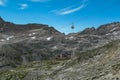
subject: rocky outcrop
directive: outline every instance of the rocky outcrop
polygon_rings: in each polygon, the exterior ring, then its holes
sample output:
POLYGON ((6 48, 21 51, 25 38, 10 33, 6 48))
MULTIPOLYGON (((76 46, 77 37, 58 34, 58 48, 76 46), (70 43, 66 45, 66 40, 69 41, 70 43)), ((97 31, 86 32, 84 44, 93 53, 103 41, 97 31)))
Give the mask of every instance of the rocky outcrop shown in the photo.
POLYGON ((79 33, 82 34, 88 34, 86 35, 93 34, 93 35, 97 34, 97 32, 95 28, 93 27, 91 28, 87 28, 81 32, 79 33))

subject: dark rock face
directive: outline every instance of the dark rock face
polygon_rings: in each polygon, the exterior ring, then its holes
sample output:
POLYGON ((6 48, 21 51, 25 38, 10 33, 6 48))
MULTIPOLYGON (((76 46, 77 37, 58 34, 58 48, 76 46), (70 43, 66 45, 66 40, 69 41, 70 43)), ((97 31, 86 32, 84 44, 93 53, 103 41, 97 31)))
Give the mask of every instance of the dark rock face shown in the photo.
POLYGON ((4 21, 0 16, 0 26, 1 28, 4 24, 4 21))
POLYGON ((81 32, 79 33, 82 34, 88 34, 86 35, 92 34, 96 34, 96 30, 93 26, 92 28, 87 28, 81 32))
POLYGON ((120 39, 120 24, 119 22, 115 23, 113 23, 101 26, 97 29, 93 28, 88 28, 81 32, 67 35, 65 35, 56 30, 52 27, 47 26, 49 25, 37 24, 33 24, 19 25, 9 22, 5 22, 1 17, 0 22, 0 63, 0 67, 10 66, 15 67, 22 64, 26 64, 33 61, 47 60, 60 59, 68 59, 72 57, 77 53, 84 51, 89 50, 100 47, 114 40, 116 40, 120 39))

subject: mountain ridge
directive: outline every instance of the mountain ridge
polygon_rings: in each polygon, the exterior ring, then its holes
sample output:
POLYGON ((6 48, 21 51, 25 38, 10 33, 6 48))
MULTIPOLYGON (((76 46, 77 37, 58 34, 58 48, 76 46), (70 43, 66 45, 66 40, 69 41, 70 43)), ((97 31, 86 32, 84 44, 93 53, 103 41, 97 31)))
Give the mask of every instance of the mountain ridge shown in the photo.
MULTIPOLYGON (((113 27, 111 26, 111 28, 115 27, 115 25, 120 25, 120 22, 112 22, 112 23, 104 24, 104 25, 99 26, 98 28, 95 28, 95 27, 89 27, 79 32, 76 32, 76 33, 80 33, 80 34, 89 34, 91 32, 92 34, 97 34, 97 35, 100 35, 101 33, 103 36, 104 34, 102 34, 102 32, 99 32, 102 31, 103 29, 107 28, 106 26, 108 26, 108 28, 110 28, 110 25, 114 25, 113 27), (98 33, 95 32, 98 32, 98 33), (92 32, 91 31, 92 31, 92 32), (93 32, 93 33, 92 33, 93 32)), ((13 26, 19 28, 19 27, 28 27, 28 28, 31 28, 30 26, 34 26, 34 28, 31 29, 37 28, 37 29, 43 26, 45 27, 49 27, 48 25, 45 24, 39 24, 40 23, 16 24, 8 21, 5 21, 2 17, 0 17, 0 22, 3 24, 2 26, 4 27, 4 26, 9 26, 10 25, 10 27, 13 26), (38 27, 39 26, 39 27, 38 27)), ((55 30, 54 27, 50 27, 53 28, 55 30)), ((73 33, 69 33, 68 35, 73 33)), ((1 26, 0 26, 1 27, 1 26)), ((59 31, 58 31, 59 32, 59 31)))
MULTIPOLYGON (((33 69, 32 65, 37 69, 39 69, 37 66, 37 68, 33 65, 34 64, 40 66, 40 68, 46 69, 53 68, 50 72, 53 70, 53 73, 48 76, 47 75, 40 77, 40 79, 45 80, 45 79, 52 80, 66 80, 75 79, 75 80, 82 76, 81 80, 99 80, 103 80, 103 78, 98 78, 97 74, 95 76, 91 74, 91 78, 89 74, 92 70, 94 75, 96 71, 92 69, 88 69, 90 68, 94 68, 89 65, 84 67, 89 70, 89 72, 82 67, 83 70, 79 70, 81 68, 79 67, 74 69, 73 73, 68 71, 68 70, 72 71, 71 65, 75 67, 75 66, 80 65, 78 66, 83 66, 82 64, 76 63, 76 58, 78 59, 79 57, 80 62, 88 61, 88 65, 91 61, 92 60, 96 60, 100 59, 102 62, 102 57, 99 56, 101 55, 110 56, 112 57, 112 53, 115 53, 112 50, 118 49, 118 47, 116 48, 113 47, 119 46, 120 34, 120 22, 116 22, 100 26, 99 28, 95 29, 94 27, 90 28, 88 28, 82 31, 77 33, 73 33, 66 35, 58 31, 52 27, 47 26, 49 25, 35 24, 17 25, 13 23, 9 22, 6 22, 1 19, 0 22, 4 24, 0 25, 0 71, 8 70, 8 73, 13 76, 17 73, 13 70, 13 74, 12 75, 10 70, 11 70, 22 65, 25 66, 32 66, 27 69, 30 69, 28 70, 24 69, 22 71, 20 67, 20 72, 19 74, 25 78, 22 80, 30 80, 29 78, 33 77, 37 77, 34 74, 34 67, 33 69), (76 71, 77 68, 78 70, 79 71, 83 71, 87 72, 83 74, 79 72, 76 73, 75 77, 70 75, 74 75, 74 71, 76 71), (64 77, 61 73, 65 74, 65 76, 64 77), (21 75, 21 73, 25 73, 26 74, 21 75), (113 46, 107 46, 110 45, 113 44, 113 46), (75 65, 71 64, 75 62, 75 65), (113 52, 109 54, 108 52, 113 52), (53 64, 55 65, 53 67, 52 63, 53 64), (104 55, 107 53, 108 55, 104 55), (77 75, 80 74, 81 76, 77 75), (29 71, 30 70, 30 72, 26 72, 29 71), (107 52, 104 51, 109 51, 107 52), (42 64, 39 63, 41 62, 42 64), (49 65, 46 64, 51 64, 49 65), (39 65, 44 65, 42 66, 39 65), (53 76, 50 75, 55 75, 53 76), (85 75, 86 77, 83 76, 85 75), (87 78, 88 75, 88 79, 87 78)), ((46 71, 41 71, 41 70, 37 72, 35 70, 35 74, 39 74, 40 76, 39 72, 42 72, 46 74, 46 71)), ((4 79, 4 75, 0 75, 0 79, 4 80, 8 79, 4 79)), ((107 60, 107 58, 103 57, 103 59, 107 60)), ((15 78, 12 80, 16 80, 16 76, 15 78)), ((119 56, 119 51, 117 53, 119 56)), ((114 57, 113 57, 114 60, 116 58, 114 57)), ((111 61, 113 59, 111 58, 110 58, 111 61)), ((112 64, 113 60, 112 62, 109 62, 112 64)), ((95 70, 97 69, 95 66, 95 70)), ((94 66, 93 62, 91 65, 93 64, 94 66)), ((19 68, 18 71, 19 73, 19 68)), ((6 72, 5 75, 7 74, 6 72)))

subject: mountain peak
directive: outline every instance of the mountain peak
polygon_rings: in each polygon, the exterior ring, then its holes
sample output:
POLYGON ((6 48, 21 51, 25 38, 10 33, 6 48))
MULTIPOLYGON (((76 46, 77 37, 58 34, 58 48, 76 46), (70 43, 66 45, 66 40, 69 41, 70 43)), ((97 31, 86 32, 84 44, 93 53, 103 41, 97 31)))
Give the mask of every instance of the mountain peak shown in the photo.
POLYGON ((1 16, 0 17, 0 27, 2 27, 5 21, 3 20, 1 16))
POLYGON ((0 22, 4 22, 3 18, 0 16, 0 22))

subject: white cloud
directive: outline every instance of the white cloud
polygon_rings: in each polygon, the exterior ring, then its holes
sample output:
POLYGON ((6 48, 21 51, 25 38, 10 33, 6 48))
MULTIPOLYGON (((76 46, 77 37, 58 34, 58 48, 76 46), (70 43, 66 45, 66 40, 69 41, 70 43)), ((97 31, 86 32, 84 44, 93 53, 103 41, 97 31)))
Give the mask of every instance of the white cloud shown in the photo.
POLYGON ((19 3, 20 7, 19 9, 23 10, 27 8, 28 6, 28 4, 20 4, 19 3))
POLYGON ((31 0, 29 1, 36 2, 46 2, 50 0, 31 0))
POLYGON ((66 15, 80 10, 86 6, 86 2, 89 0, 83 0, 82 4, 77 7, 74 8, 70 7, 64 8, 60 10, 57 12, 56 13, 60 15, 66 15))
POLYGON ((6 2, 6 0, 0 0, 0 6, 5 6, 6 2))
POLYGON ((60 15, 64 15, 72 13, 78 11, 84 7, 84 5, 81 5, 81 6, 71 9, 65 11, 63 10, 62 12, 62 9, 59 13, 60 15))

